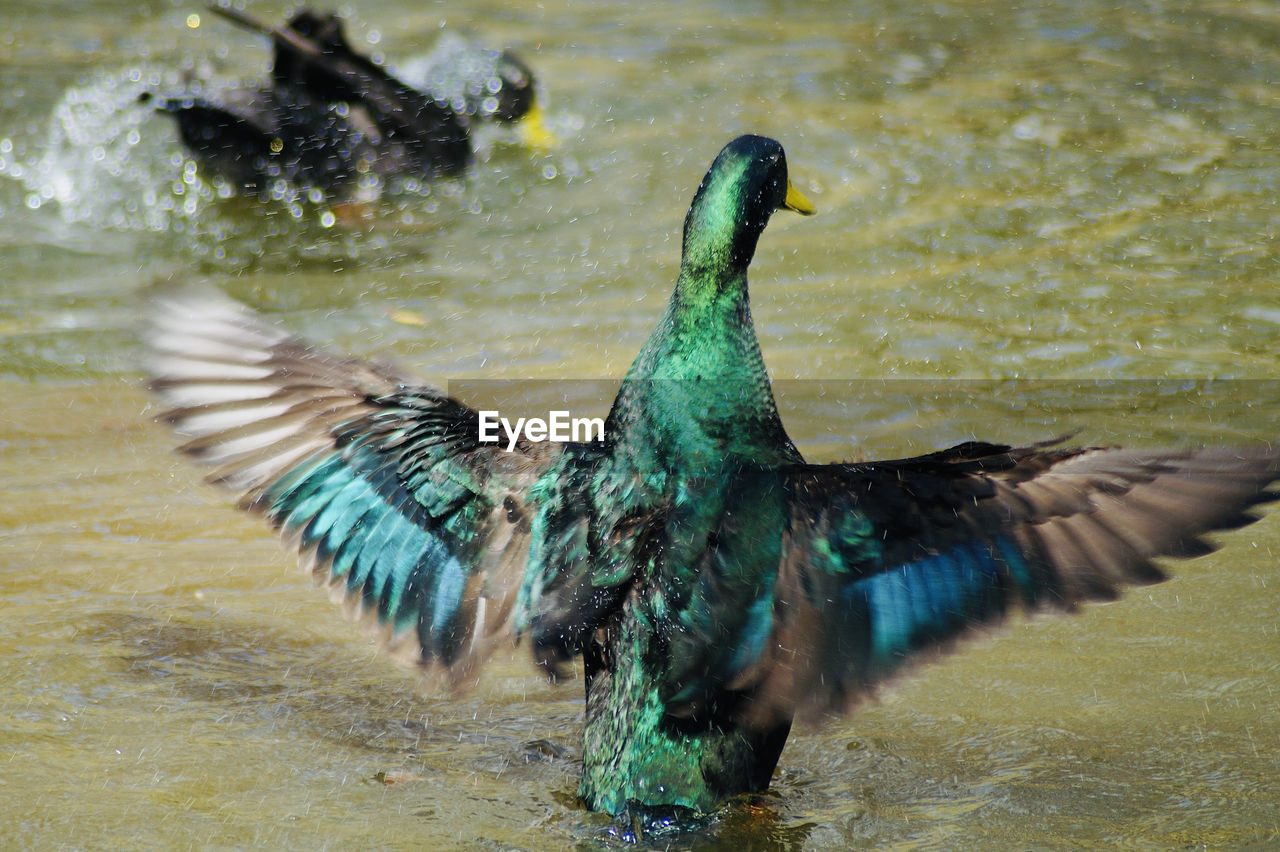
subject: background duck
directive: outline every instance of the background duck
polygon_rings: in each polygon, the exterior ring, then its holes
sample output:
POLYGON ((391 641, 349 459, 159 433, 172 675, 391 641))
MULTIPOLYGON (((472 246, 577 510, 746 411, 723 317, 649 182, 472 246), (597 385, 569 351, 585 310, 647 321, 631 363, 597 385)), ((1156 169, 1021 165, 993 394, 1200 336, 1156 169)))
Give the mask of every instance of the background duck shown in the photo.
POLYGON ((766 789, 795 716, 850 710, 887 679, 1016 610, 1072 610, 1085 601, 1113 599, 1122 585, 1164 579, 1152 557, 1205 553, 1203 533, 1250 523, 1249 508, 1278 496, 1266 488, 1280 476, 1280 452, 1268 448, 1169 452, 968 443, 913 459, 815 466, 804 462, 781 423, 751 319, 746 274, 760 236, 774 210, 814 211, 790 185, 784 151, 775 140, 745 135, 729 143, 710 166, 685 220, 681 269, 667 310, 624 378, 598 444, 519 443, 512 452, 479 439, 478 412, 430 387, 413 386, 387 370, 321 353, 224 299, 168 300, 161 305, 152 337, 154 388, 174 408, 162 417, 189 438, 182 452, 215 467, 211 479, 242 494, 241 506, 264 515, 350 610, 377 623, 389 648, 463 684, 498 642, 525 636, 537 662, 554 672, 579 655, 585 668, 587 697, 580 795, 589 807, 608 812, 712 811, 729 796, 766 789))
POLYGON ((409 86, 349 46, 339 17, 302 8, 281 27, 269 25, 227 6, 211 6, 213 12, 272 38, 274 49, 269 85, 212 92, 197 91, 161 100, 160 110, 175 116, 183 142, 210 171, 246 191, 264 194, 279 179, 341 199, 354 195, 359 186, 400 177, 431 179, 462 175, 473 157, 467 122, 473 113, 513 121, 525 117, 534 141, 544 138, 533 103, 533 78, 527 67, 513 57, 499 63, 506 76, 488 77, 470 87, 490 91, 493 102, 478 102, 475 110, 455 109, 444 97, 409 86))

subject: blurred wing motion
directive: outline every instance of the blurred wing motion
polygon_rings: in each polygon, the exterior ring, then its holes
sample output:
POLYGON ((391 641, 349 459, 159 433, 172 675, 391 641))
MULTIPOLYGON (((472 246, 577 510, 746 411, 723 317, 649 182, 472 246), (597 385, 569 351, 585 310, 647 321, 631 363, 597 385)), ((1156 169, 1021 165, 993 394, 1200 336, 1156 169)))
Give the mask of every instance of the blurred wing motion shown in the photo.
POLYGON ((510 635, 512 609, 529 551, 529 519, 522 496, 549 460, 548 444, 518 446, 513 454, 479 441, 477 413, 431 388, 407 386, 388 371, 360 362, 325 355, 263 322, 247 309, 219 296, 160 301, 151 327, 153 389, 173 408, 159 418, 190 439, 179 450, 215 469, 208 479, 242 494, 241 507, 264 515, 352 616, 376 624, 390 650, 427 668, 445 667, 455 683, 470 678, 498 638, 510 635))
POLYGON ((1001 621, 1012 609, 1073 611, 1080 602, 1115 599, 1120 585, 1155 583, 1165 578, 1151 557, 1200 555, 1215 549, 1199 537, 1207 531, 1236 528, 1256 520, 1247 509, 1280 496, 1266 487, 1280 476, 1280 455, 1269 449, 1205 449, 1182 452, 1133 452, 1111 449, 1014 448, 973 443, 918 458, 878 463, 800 467, 789 472, 789 519, 773 596, 772 631, 755 663, 736 678, 755 697, 748 716, 759 723, 800 711, 847 710, 911 662, 946 649, 956 638, 1001 621))

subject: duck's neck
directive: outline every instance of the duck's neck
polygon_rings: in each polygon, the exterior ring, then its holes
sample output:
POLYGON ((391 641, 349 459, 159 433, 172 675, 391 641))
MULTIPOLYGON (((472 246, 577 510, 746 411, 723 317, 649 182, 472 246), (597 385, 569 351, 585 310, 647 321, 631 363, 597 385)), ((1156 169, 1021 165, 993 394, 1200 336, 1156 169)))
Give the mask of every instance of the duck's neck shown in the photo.
POLYGON ((689 263, 689 252, 665 314, 633 364, 616 399, 607 433, 622 436, 620 449, 640 457, 652 457, 663 467, 675 466, 705 470, 749 460, 767 467, 799 459, 780 422, 749 308, 745 267, 732 266, 713 272, 689 263))

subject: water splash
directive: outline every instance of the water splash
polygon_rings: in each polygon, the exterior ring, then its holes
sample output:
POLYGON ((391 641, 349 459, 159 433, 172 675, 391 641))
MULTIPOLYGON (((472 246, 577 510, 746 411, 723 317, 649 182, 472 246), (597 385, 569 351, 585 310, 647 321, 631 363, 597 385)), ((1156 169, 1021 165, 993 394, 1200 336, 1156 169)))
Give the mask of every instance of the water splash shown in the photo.
POLYGON ((68 89, 52 111, 44 139, 0 161, 0 174, 19 180, 26 188, 25 205, 33 211, 55 203, 64 221, 87 222, 115 229, 137 231, 167 231, 178 221, 189 220, 221 193, 218 188, 201 182, 190 164, 177 148, 172 130, 164 125, 145 102, 147 92, 178 85, 178 73, 147 65, 122 71, 98 73, 91 81, 68 89))
MULTIPOLYGON (((477 162, 467 180, 428 181, 402 177, 360 190, 365 204, 335 205, 315 189, 275 180, 261 198, 246 198, 230 183, 205 173, 183 147, 173 122, 155 109, 161 98, 188 91, 215 92, 245 85, 225 73, 189 64, 171 69, 154 63, 96 72, 62 94, 39 129, 0 138, 0 176, 15 182, 9 210, 57 231, 57 242, 72 243, 87 235, 125 232, 179 246, 186 257, 220 269, 291 265, 299 261, 329 261, 377 258, 380 263, 392 263, 397 256, 421 254, 421 238, 461 215, 483 215, 514 204, 532 185, 576 177, 583 172, 573 155, 563 152, 524 155, 515 160, 494 159, 493 138, 503 131, 487 126, 477 140, 477 162)), ((581 119, 562 115, 558 124, 571 134, 581 131, 581 119)))

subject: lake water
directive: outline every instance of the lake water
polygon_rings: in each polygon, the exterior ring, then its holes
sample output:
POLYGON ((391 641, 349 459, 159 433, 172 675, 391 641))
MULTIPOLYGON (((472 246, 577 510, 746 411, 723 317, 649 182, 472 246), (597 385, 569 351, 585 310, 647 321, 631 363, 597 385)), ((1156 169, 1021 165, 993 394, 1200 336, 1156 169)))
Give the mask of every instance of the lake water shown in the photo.
MULTIPOLYGON (((426 53, 443 27, 520 51, 539 74, 557 147, 537 154, 490 134, 470 179, 376 203, 361 220, 330 223, 324 207, 222 200, 184 163, 171 126, 135 104, 137 94, 194 70, 253 77, 266 70, 267 46, 189 3, 11 2, 0 39, 0 722, 0 840, 22 848, 573 848, 600 842, 609 822, 575 805, 581 684, 548 685, 515 653, 465 696, 428 695, 345 621, 267 534, 177 458, 141 385, 139 321, 151 292, 176 285, 215 286, 335 350, 389 359, 459 393, 509 379, 568 380, 583 407, 608 396, 661 312, 678 266, 680 224, 697 182, 721 145, 743 131, 775 136, 786 146, 793 179, 820 209, 813 219, 779 214, 764 236, 752 272, 753 313, 789 428, 811 459, 873 458, 934 449, 969 437, 1022 442, 1074 431, 1079 442, 1153 446, 1274 440, 1280 406, 1280 88, 1280 7, 1270 2, 758 2, 603 4, 367 1, 346 7, 354 40, 393 63, 426 53)), ((1220 538, 1221 551, 1174 567, 1175 579, 1075 617, 1021 621, 900 683, 860 714, 792 737, 766 807, 735 809, 718 836, 683 837, 679 845, 723 849, 1241 847, 1280 843, 1280 512, 1220 538)), ((257 3, 249 11, 275 19, 289 8, 257 3)))

